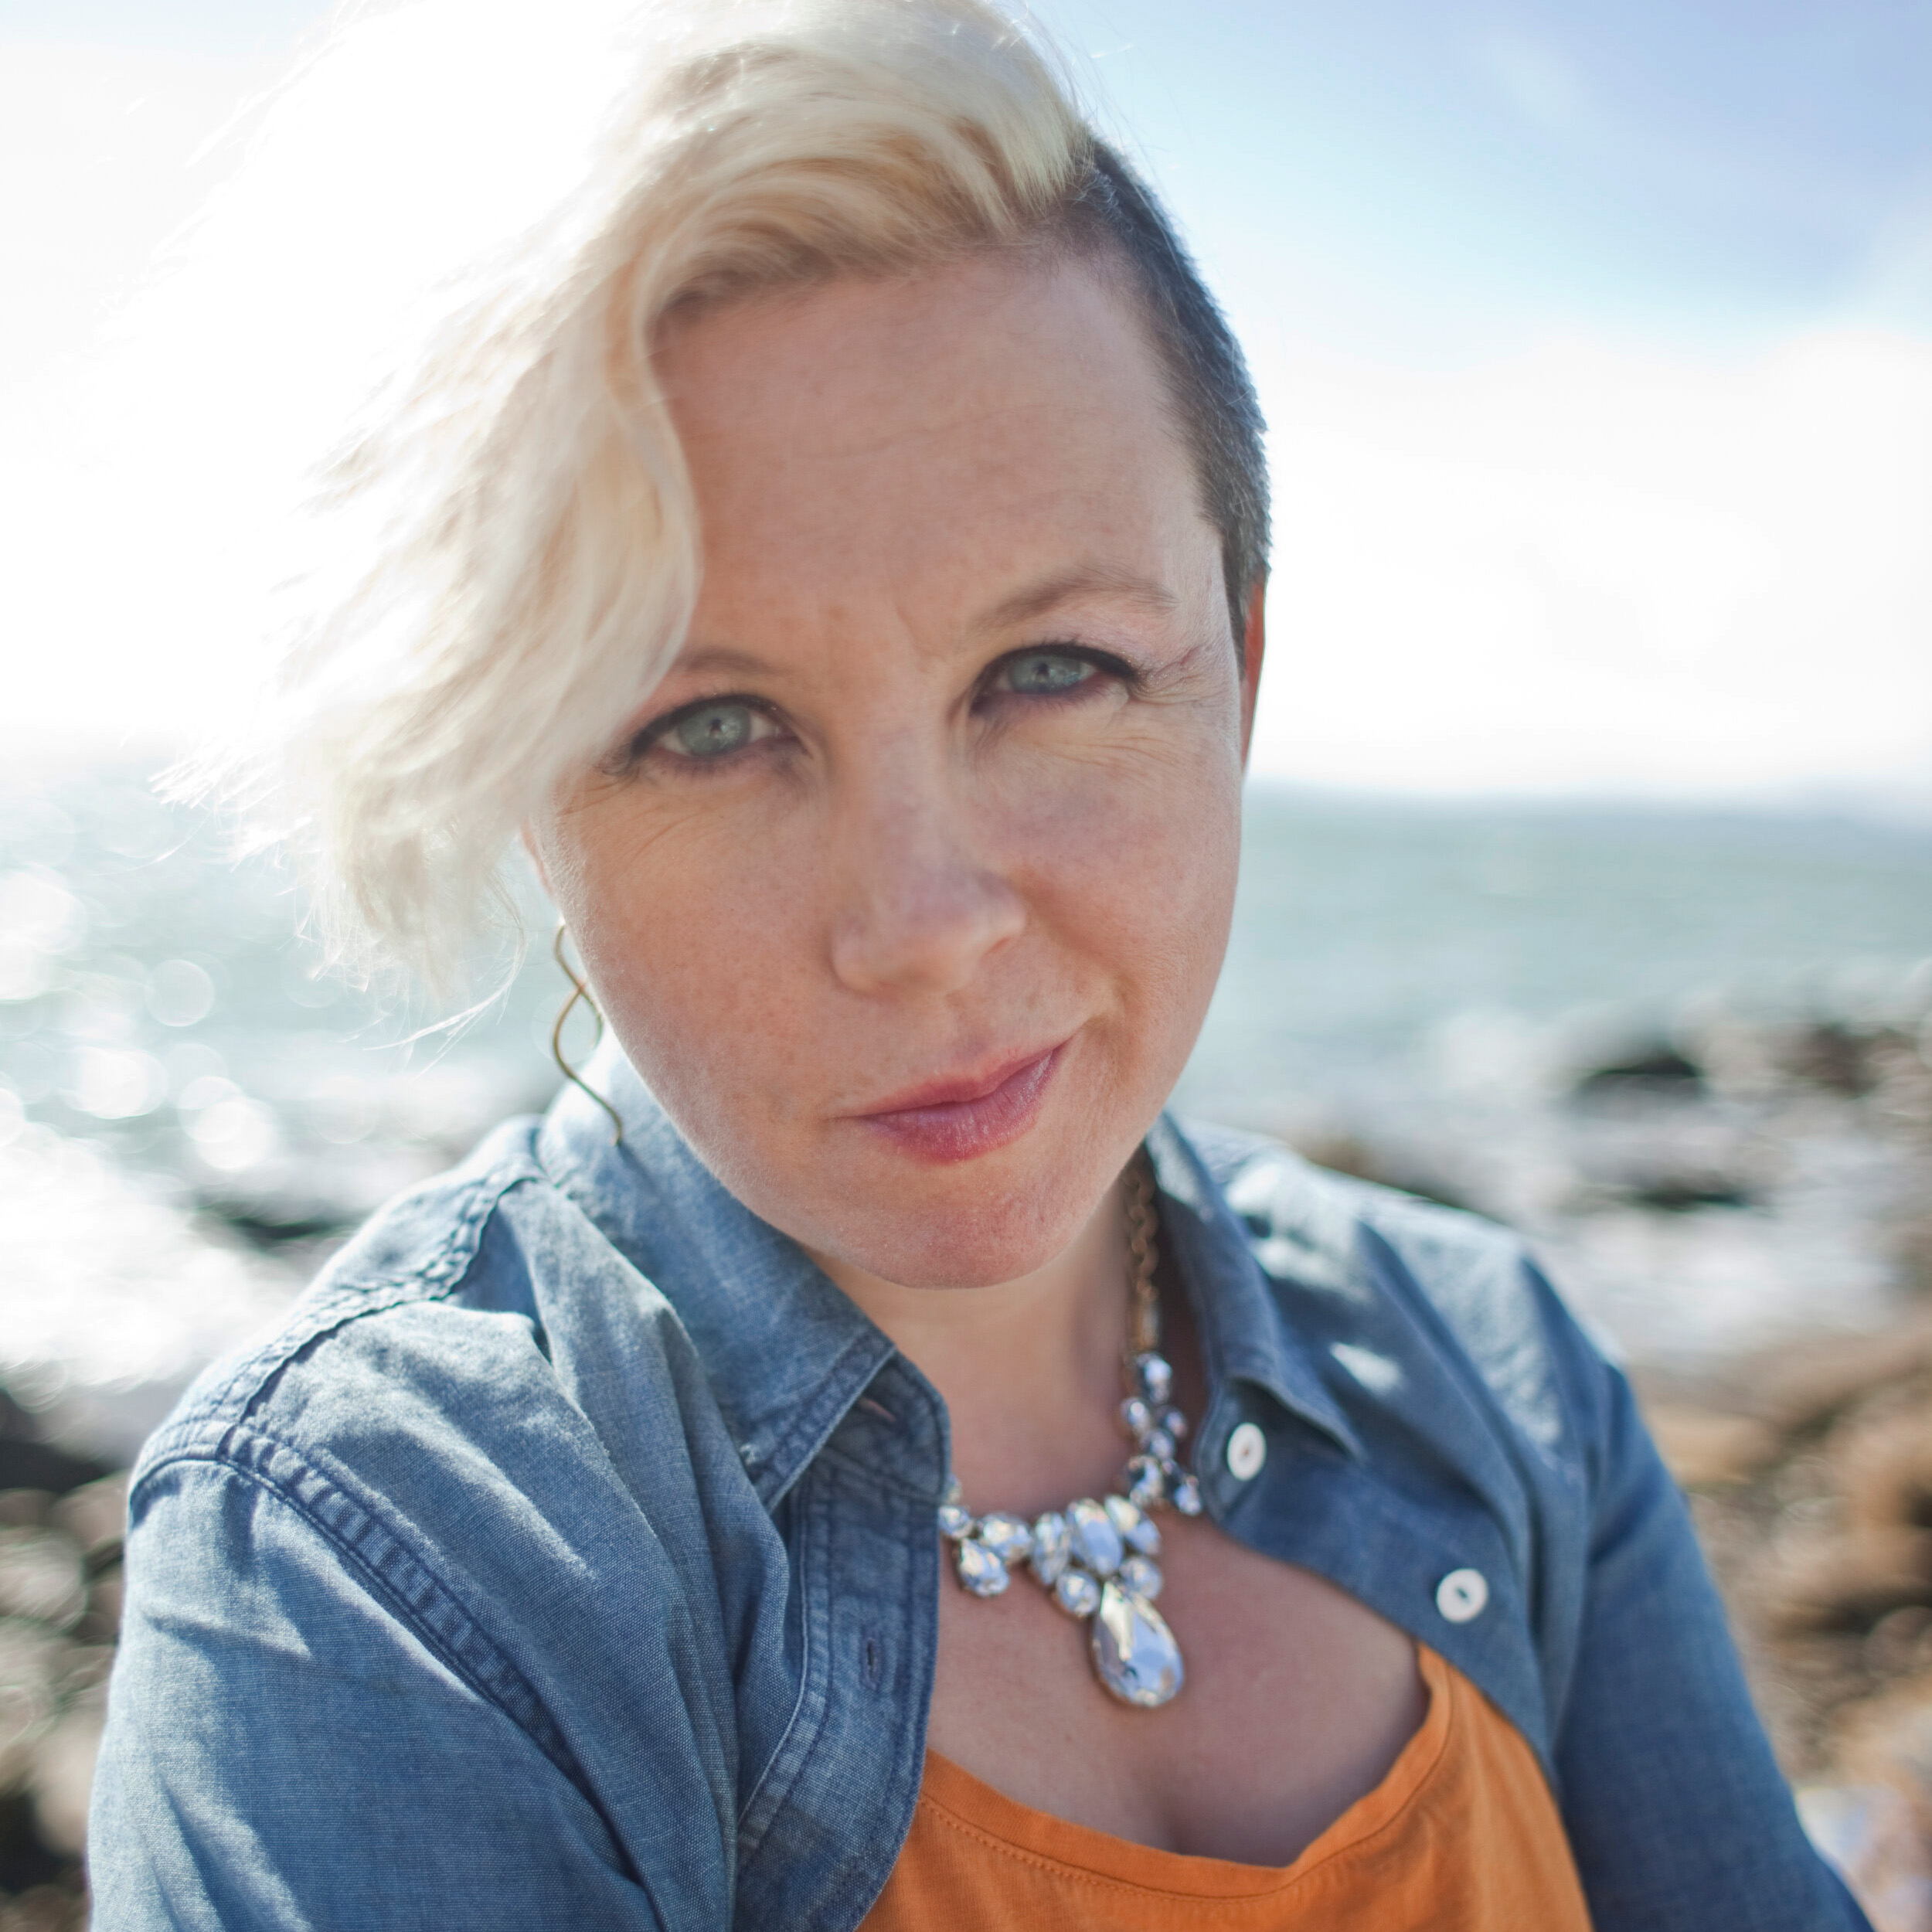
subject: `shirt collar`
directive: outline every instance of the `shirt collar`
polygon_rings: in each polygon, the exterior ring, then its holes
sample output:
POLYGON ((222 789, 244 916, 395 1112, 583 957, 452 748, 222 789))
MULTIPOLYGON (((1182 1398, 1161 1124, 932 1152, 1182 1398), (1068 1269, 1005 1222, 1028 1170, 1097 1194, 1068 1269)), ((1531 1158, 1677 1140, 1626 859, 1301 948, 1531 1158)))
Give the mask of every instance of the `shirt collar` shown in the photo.
POLYGON ((546 1169, 672 1307, 696 1347, 746 1469, 767 1507, 774 1507, 895 1350, 893 1343, 792 1240, 747 1209, 705 1168, 621 1053, 607 1041, 583 1077, 594 1092, 607 1097, 624 1123, 622 1141, 616 1141, 609 1117, 586 1094, 567 1087, 552 1108, 538 1145, 546 1169))
MULTIPOLYGON (((745 1208, 704 1166, 612 1041, 607 1041, 583 1075, 593 1090, 607 1097, 624 1123, 620 1143, 608 1116, 586 1094, 566 1087, 551 1110, 538 1143, 546 1170, 671 1304, 698 1351, 748 1474, 768 1507, 776 1505, 895 1352, 894 1345, 791 1240, 745 1208)), ((1165 1114, 1149 1137, 1166 1234, 1194 1308, 1212 1395, 1236 1379, 1253 1383, 1357 1456, 1361 1447, 1281 1311, 1223 1195, 1180 1128, 1165 1114)))
POLYGON ((1172 1248, 1195 1316, 1211 1399, 1232 1381, 1244 1381, 1267 1392, 1284 1409, 1323 1432, 1357 1459, 1364 1453, 1357 1435, 1328 1391, 1308 1348, 1255 1257, 1245 1232, 1189 1137, 1171 1115, 1163 1114, 1147 1138, 1161 1200, 1162 1233, 1172 1248))

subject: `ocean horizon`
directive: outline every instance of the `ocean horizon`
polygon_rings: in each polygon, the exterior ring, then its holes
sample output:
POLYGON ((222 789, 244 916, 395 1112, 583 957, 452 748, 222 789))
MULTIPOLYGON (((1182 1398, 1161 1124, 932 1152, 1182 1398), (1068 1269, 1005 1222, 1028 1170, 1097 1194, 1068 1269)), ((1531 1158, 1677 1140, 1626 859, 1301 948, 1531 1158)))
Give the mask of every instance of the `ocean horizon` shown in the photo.
MULTIPOLYGON (((1932 1128, 1912 1114, 1932 1062, 1932 824, 1830 809, 1353 795, 1259 783, 1250 787, 1240 884, 1223 977, 1174 1100, 1178 1112, 1277 1134, 1317 1159, 1516 1225, 1611 1347, 1641 1359, 1706 1360, 1798 1332, 1882 1325, 1917 1288, 1913 1243, 1932 1128)), ((320 973, 291 879, 267 859, 235 862, 219 821, 157 798, 146 765, 120 760, 12 777, 0 797, 0 1188, 7 1196, 12 1267, 0 1299, 0 1383, 120 1451, 205 1355, 281 1301, 353 1223, 389 1194, 457 1159, 500 1117, 542 1107, 559 1084, 548 1039, 563 988, 539 922, 521 966, 489 1009, 454 1032, 420 1032, 428 1015, 320 973), (81 1202, 95 1224, 77 1247, 70 1234, 81 1202)))

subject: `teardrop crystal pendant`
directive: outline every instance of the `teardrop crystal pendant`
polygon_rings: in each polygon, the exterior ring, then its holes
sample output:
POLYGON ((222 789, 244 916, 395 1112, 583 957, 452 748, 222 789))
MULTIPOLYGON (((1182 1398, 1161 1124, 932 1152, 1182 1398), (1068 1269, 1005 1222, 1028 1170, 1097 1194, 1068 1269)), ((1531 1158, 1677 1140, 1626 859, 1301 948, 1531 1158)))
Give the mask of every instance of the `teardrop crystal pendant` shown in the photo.
POLYGON ((1185 1678, 1180 1650, 1162 1616, 1145 1597, 1111 1580, 1101 1587, 1100 1605, 1090 1624, 1090 1649, 1094 1668, 1102 1685, 1121 1701, 1141 1709, 1158 1708, 1179 1693, 1185 1678))

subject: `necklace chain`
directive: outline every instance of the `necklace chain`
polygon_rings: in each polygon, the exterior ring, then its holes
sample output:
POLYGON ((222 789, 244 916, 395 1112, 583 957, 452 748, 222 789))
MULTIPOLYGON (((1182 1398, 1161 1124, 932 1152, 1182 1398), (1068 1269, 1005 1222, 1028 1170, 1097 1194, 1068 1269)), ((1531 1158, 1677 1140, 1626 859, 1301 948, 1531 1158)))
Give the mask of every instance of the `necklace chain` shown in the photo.
POLYGON ((1001 1510, 975 1517, 965 1506, 957 1478, 951 1477, 937 1514, 940 1533, 954 1546, 955 1573, 962 1588, 982 1599, 1003 1594, 1016 1567, 1026 1566, 1066 1614, 1090 1624, 1090 1651, 1097 1679, 1113 1696, 1138 1708, 1157 1708, 1179 1692, 1185 1675, 1179 1648, 1154 1601, 1162 1590, 1161 1533, 1152 1512, 1166 1506, 1192 1517, 1202 1509, 1198 1481, 1179 1460, 1188 1421, 1173 1402, 1172 1367, 1162 1355, 1157 1280, 1158 1219, 1150 1161, 1141 1149, 1124 1175, 1130 1304, 1122 1366, 1126 1389, 1119 1417, 1134 1445, 1115 1493, 1077 1499, 1032 1522, 1001 1510))
POLYGON ((1134 1355, 1158 1352, 1160 1338, 1159 1306, 1155 1281, 1158 1225, 1151 1172, 1145 1155, 1139 1155, 1130 1164, 1125 1176, 1127 1244, 1131 1277, 1131 1296, 1127 1351, 1129 1367, 1134 1355))

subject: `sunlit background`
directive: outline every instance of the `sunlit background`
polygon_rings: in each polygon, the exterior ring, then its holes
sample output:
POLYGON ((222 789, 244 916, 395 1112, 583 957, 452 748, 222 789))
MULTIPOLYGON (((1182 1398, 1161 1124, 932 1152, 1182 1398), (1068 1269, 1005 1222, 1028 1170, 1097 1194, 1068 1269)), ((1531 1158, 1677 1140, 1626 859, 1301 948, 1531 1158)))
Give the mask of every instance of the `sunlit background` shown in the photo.
MULTIPOLYGON (((1901 1393, 1932 1272, 1932 11, 1910 0, 1043 0, 1038 9, 1102 119, 1164 192, 1250 351, 1270 423, 1278 534, 1243 889, 1226 978, 1179 1097, 1195 1110, 1280 1134, 1329 1163, 1505 1217, 1532 1236, 1587 1319, 1649 1376, 1655 1417, 1730 1585, 1746 1576, 1739 1523, 1835 1522, 1829 1440, 1901 1393)), ((117 1573, 87 1479, 118 1467, 207 1356, 274 1310, 355 1219, 555 1086, 547 1038, 560 986, 541 945, 498 1009, 453 1043, 393 1043, 416 1022, 315 973, 287 882, 268 864, 230 865, 215 824, 157 801, 147 781, 172 753, 241 716, 256 672, 248 618, 274 517, 238 452, 322 377, 301 344, 274 337, 223 347, 226 412, 205 402, 191 313, 157 329, 149 264, 236 164, 233 121, 285 75, 325 11, 303 0, 0 0, 0 1612, 62 1631, 65 1675, 12 1687, 26 1731, 0 1730, 0 1891, 69 1885, 117 1573), (83 1500, 10 1505, 9 1483, 83 1500)), ((1821 1584, 1833 1651, 1792 1677, 1753 1661, 1787 1767, 1841 1781, 1855 1754, 1833 1726, 1876 1685, 1932 1666, 1932 1590, 1849 1612, 1821 1584)), ((1932 1858, 1869 1801, 1811 1811, 1873 1897, 1903 1872, 1887 1932, 1932 1928, 1932 1858)), ((290 216, 327 241, 329 182, 290 216)))
MULTIPOLYGON (((1932 796, 1932 11, 1892 0, 1680 5, 1250 0, 1055 0, 1037 10, 1172 202, 1250 347, 1272 429, 1282 536, 1270 614, 1280 645, 1256 756, 1261 772, 1327 784, 1859 801, 1926 808, 1932 796)), ((0 176, 7 287, 0 318, 9 630, 22 651, 0 724, 9 737, 101 743, 201 726, 236 683, 172 607, 168 539, 226 494, 191 446, 157 452, 80 434, 100 323, 230 159, 206 151, 237 106, 274 81, 325 10, 291 0, 14 0, 0 10, 0 176)), ((257 377, 299 382, 264 343, 257 377)))

